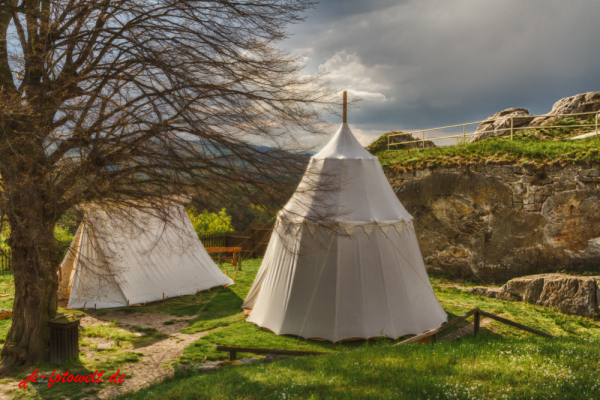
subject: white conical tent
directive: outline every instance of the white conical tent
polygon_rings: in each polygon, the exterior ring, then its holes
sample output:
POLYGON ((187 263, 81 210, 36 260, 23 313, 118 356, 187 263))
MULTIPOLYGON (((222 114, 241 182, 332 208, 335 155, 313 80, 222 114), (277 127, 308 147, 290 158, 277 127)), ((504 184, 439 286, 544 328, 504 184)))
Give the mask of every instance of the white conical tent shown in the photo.
POLYGON ((318 338, 335 342, 346 339, 369 338, 384 335, 394 338, 410 334, 417 334, 439 327, 447 318, 435 295, 428 278, 410 216, 392 190, 377 159, 364 149, 351 132, 347 124, 343 124, 327 146, 311 159, 296 193, 279 214, 265 257, 243 308, 252 310, 248 321, 279 334, 291 334, 306 338, 318 338), (320 224, 319 219, 326 219, 328 227, 320 224))
POLYGON ((169 205, 167 216, 158 216, 128 208, 122 215, 95 207, 89 207, 86 211, 85 220, 80 226, 62 265, 63 277, 58 290, 59 299, 69 299, 68 308, 106 308, 119 307, 193 294, 214 287, 234 284, 232 280, 223 274, 207 253, 199 239, 182 205, 169 205))

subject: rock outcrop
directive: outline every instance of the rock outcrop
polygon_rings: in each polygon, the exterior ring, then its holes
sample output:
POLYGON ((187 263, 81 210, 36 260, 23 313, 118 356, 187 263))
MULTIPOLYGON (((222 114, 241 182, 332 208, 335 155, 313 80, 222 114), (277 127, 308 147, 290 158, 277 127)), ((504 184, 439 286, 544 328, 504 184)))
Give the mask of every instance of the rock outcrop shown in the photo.
MULTIPOLYGON (((513 128, 520 128, 514 130, 515 132, 524 128, 545 125, 566 118, 564 114, 574 114, 592 112, 600 110, 600 92, 589 92, 564 98, 555 103, 549 113, 537 118, 529 117, 528 110, 521 108, 510 108, 490 116, 478 126, 475 132, 477 135, 472 137, 470 142, 476 142, 490 137, 505 136, 510 135, 510 130, 500 130, 510 128, 510 117, 514 117, 513 122, 513 128), (507 118, 499 121, 490 121, 498 118, 507 118)), ((586 119, 591 115, 584 115, 579 117, 582 121, 586 119)))
POLYGON ((524 301, 534 304, 555 308, 567 314, 584 316, 598 319, 600 310, 600 276, 574 276, 562 274, 540 274, 512 279, 500 288, 477 287, 469 290, 472 293, 497 298, 524 301))
POLYGON ((530 116, 529 111, 523 108, 510 108, 494 114, 490 116, 478 126, 475 132, 476 135, 471 138, 470 142, 474 142, 491 137, 510 135, 511 121, 511 117, 513 118, 512 123, 513 131, 516 132, 518 128, 529 125, 528 124, 535 118, 530 116), (497 120, 502 117, 504 119, 497 120))
POLYGON ((554 166, 534 171, 519 166, 503 165, 483 165, 427 168, 404 172, 385 171, 389 182, 402 203, 415 219, 415 228, 423 256, 428 270, 450 277, 493 282, 536 273, 557 271, 562 269, 581 271, 600 264, 600 164, 571 164, 563 167, 554 166))
POLYGON ((423 142, 414 142, 415 140, 419 140, 419 138, 414 137, 410 134, 405 134, 398 131, 391 131, 381 136, 375 141, 365 148, 373 154, 388 149, 388 135, 396 135, 389 138, 390 143, 396 144, 392 148, 395 150, 403 149, 424 148, 432 148, 437 146, 432 142, 434 141, 426 140, 423 142))
MULTIPOLYGON (((586 113, 600 110, 600 92, 589 92, 564 98, 555 103, 549 113, 542 117, 535 118, 528 126, 541 126, 558 120, 566 117, 561 117, 556 115, 586 113)), ((590 116, 588 115, 584 115, 579 118, 585 120, 590 116)))

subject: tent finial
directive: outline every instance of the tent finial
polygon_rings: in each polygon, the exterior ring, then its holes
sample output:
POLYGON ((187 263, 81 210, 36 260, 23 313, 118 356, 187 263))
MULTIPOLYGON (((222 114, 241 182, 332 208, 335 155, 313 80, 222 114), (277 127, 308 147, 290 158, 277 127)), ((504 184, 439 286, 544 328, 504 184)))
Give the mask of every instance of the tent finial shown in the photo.
POLYGON ((347 91, 343 91, 343 123, 347 123, 347 91))

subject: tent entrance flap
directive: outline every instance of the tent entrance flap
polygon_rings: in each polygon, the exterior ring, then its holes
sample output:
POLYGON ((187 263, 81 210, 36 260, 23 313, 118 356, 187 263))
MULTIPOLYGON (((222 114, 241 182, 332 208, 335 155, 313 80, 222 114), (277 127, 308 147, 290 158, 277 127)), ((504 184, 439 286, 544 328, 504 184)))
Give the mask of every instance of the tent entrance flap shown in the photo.
POLYGON ((78 228, 74 237, 73 241, 69 247, 61 264, 61 273, 62 279, 59 283, 58 290, 58 299, 60 300, 69 299, 71 290, 71 286, 72 280, 76 266, 79 257, 82 239, 83 223, 81 223, 78 228))

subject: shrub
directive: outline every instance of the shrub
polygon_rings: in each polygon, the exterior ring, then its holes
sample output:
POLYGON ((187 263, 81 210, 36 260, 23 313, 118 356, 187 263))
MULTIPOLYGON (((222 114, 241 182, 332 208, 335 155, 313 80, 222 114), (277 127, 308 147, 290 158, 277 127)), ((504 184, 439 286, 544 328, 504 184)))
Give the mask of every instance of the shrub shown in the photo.
POLYGON ((234 230, 231 224, 231 216, 228 215, 224 207, 219 213, 209 213, 206 209, 202 214, 198 214, 195 208, 191 207, 187 212, 189 217, 196 232, 199 236, 203 235, 228 232, 234 230))

